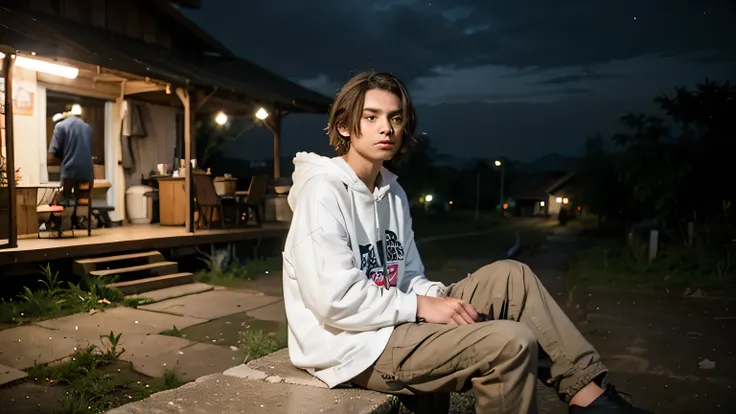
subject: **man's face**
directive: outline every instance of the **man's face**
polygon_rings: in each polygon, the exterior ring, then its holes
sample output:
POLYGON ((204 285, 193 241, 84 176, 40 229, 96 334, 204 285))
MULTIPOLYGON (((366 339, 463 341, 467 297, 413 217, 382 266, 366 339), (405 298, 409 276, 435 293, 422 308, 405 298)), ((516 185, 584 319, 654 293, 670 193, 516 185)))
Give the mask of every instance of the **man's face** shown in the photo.
POLYGON ((403 137, 402 120, 399 97, 392 93, 381 89, 373 89, 366 92, 360 124, 360 136, 351 136, 347 129, 341 128, 339 132, 344 136, 350 136, 350 151, 355 151, 364 159, 374 162, 380 162, 391 160, 401 147, 403 137))

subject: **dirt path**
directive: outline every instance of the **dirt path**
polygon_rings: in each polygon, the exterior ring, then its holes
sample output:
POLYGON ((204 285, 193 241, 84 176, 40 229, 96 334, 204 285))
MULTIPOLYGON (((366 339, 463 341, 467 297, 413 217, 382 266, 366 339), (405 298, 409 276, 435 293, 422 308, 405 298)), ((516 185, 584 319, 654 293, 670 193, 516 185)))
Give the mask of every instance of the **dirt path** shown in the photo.
POLYGON ((609 288, 576 289, 572 295, 565 293, 565 274, 573 254, 588 243, 570 231, 558 231, 548 237, 548 242, 540 252, 527 260, 546 286, 559 299, 582 332, 597 349, 611 371, 608 380, 620 390, 631 394, 635 403, 658 413, 722 413, 733 412, 736 402, 733 392, 736 387, 736 359, 733 354, 734 337, 736 330, 736 300, 698 298, 684 298, 679 294, 660 291, 640 291, 609 288))
MULTIPOLYGON (((574 254, 589 244, 569 228, 543 229, 547 234, 544 241, 524 250, 518 259, 530 266, 588 339, 600 352, 603 360, 611 371, 608 379, 621 391, 632 395, 634 403, 659 413, 732 413, 736 405, 736 359, 733 354, 736 332, 736 300, 700 298, 685 298, 664 292, 622 290, 613 288, 576 289, 571 296, 567 291, 565 279, 574 254)), ((488 262, 487 258, 492 255, 480 251, 475 259, 468 257, 454 263, 453 267, 433 276, 448 281, 457 280, 488 262)), ((549 393, 540 388, 540 413, 566 413, 549 393)), ((464 412, 472 408, 472 394, 464 396, 456 396, 457 408, 453 412, 464 412)))

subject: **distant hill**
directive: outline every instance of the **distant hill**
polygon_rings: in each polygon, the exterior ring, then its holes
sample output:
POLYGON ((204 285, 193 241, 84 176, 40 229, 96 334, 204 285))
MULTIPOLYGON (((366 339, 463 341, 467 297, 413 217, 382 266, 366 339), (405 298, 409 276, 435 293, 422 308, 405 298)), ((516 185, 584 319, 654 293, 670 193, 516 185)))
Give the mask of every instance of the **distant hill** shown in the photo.
MULTIPOLYGON (((512 161, 515 169, 527 173, 567 172, 576 171, 579 167, 583 158, 567 156, 555 153, 542 156, 538 159, 529 162, 517 161, 512 161)), ((474 163, 474 161, 466 158, 462 158, 447 154, 441 154, 436 161, 437 165, 455 167, 453 168, 462 169, 474 163)), ((495 159, 492 158, 484 159, 490 166, 495 159)))
POLYGON ((513 164, 519 170, 528 173, 563 172, 570 172, 578 170, 583 158, 566 156, 555 153, 551 154, 547 154, 536 160, 528 162, 514 161, 513 164))

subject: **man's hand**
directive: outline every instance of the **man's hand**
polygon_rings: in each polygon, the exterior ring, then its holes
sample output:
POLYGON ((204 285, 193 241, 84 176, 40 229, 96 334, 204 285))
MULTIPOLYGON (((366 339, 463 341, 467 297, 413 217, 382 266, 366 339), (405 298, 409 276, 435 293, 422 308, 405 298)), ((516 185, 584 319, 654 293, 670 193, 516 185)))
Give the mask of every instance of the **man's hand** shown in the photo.
POLYGON ((463 325, 475 323, 478 319, 478 313, 471 305, 459 299, 418 295, 417 298, 417 317, 423 319, 427 322, 432 323, 452 325, 463 325))

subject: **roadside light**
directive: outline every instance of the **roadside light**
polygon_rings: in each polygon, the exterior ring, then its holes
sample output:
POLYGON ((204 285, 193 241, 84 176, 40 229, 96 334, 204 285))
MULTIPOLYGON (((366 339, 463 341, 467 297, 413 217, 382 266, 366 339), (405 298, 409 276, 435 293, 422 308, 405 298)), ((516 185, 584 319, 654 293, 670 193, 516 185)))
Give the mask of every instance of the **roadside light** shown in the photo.
POLYGON ((428 203, 432 201, 433 200, 433 196, 430 194, 425 196, 425 201, 428 203))
POLYGON ((564 205, 565 205, 569 204, 569 200, 566 196, 562 201, 564 205))

